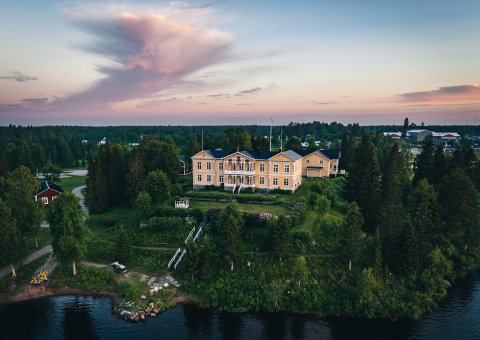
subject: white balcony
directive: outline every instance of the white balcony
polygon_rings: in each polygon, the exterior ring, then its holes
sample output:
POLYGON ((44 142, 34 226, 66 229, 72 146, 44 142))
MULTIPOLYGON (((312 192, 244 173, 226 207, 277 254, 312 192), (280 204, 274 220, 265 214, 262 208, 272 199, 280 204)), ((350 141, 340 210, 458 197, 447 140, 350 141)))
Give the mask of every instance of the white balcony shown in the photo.
POLYGON ((242 175, 251 176, 255 175, 255 171, 251 171, 233 170, 225 170, 224 173, 226 175, 242 175))

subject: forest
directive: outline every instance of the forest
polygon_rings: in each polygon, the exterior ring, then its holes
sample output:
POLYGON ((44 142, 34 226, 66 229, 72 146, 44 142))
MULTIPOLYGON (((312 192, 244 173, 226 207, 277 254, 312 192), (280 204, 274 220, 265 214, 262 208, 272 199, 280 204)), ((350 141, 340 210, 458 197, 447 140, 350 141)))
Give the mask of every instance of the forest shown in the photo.
MULTIPOLYGON (((1 134, 0 172, 0 234, 2 266, 13 263, 28 252, 27 243, 35 239, 41 219, 46 219, 59 228, 51 228, 55 255, 67 262, 85 259, 106 262, 115 258, 132 267, 156 274, 162 274, 173 251, 180 246, 191 228, 202 225, 204 231, 199 240, 187 244, 185 258, 174 274, 182 283, 182 289, 203 306, 232 311, 287 311, 332 316, 357 317, 417 318, 435 307, 455 279, 477 269, 480 257, 480 163, 469 139, 462 139, 458 148, 451 154, 445 153, 442 146, 429 139, 422 143, 420 155, 412 157, 409 143, 382 136, 385 128, 315 123, 291 124, 283 128, 291 148, 300 148, 307 134, 326 141, 338 141, 330 145, 341 150, 340 168, 346 170, 346 176, 323 179, 305 179, 300 189, 293 194, 278 192, 268 194, 248 193, 232 195, 214 189, 200 192, 191 192, 191 177, 178 175, 179 154, 192 155, 200 149, 199 127, 114 127, 94 128, 72 127, 4 127, 1 134), (65 195, 46 212, 31 199, 38 186, 35 174, 51 167, 83 166, 88 168, 85 196, 90 215, 85 222, 74 195, 65 195), (180 210, 172 208, 173 200, 186 196, 191 198, 190 209, 180 210), (126 141, 140 141, 138 146, 127 145, 126 141), (103 136, 109 141, 105 144, 97 145, 103 136), (63 151, 70 149, 68 160, 63 151)), ((255 149, 269 147, 263 136, 269 132, 269 126, 259 127, 204 127, 204 143, 210 138, 211 147, 255 149)), ((472 135, 476 133, 473 127, 439 127, 444 131, 450 129, 472 135)))

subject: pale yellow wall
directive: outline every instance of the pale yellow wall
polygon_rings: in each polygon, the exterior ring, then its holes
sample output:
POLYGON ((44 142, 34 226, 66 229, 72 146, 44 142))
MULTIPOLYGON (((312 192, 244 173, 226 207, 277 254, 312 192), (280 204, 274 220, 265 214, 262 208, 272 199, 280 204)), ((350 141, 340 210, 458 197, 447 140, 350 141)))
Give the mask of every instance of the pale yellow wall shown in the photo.
POLYGON ((322 156, 317 153, 313 153, 302 158, 302 162, 303 168, 302 175, 305 177, 326 177, 330 175, 331 161, 328 159, 322 156), (316 167, 320 167, 318 166, 324 167, 319 171, 310 171, 307 175, 307 166, 316 167), (307 159, 310 162, 307 165, 307 159), (321 160, 324 163, 320 163, 321 160), (316 175, 312 175, 313 172, 316 175))

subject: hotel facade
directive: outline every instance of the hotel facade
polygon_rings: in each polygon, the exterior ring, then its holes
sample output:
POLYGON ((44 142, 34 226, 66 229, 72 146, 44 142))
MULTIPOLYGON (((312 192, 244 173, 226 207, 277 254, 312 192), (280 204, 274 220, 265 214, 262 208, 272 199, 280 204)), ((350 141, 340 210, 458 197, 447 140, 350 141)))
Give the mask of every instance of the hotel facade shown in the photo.
POLYGON ((225 189, 234 192, 239 192, 243 189, 250 188, 260 191, 270 191, 276 189, 286 190, 294 192, 302 183, 302 178, 319 178, 339 174, 338 168, 340 155, 338 151, 324 150, 308 151, 304 150, 298 151, 289 150, 280 152, 261 152, 241 151, 233 152, 220 149, 213 150, 203 150, 192 156, 193 180, 193 189, 203 189, 212 185, 218 187, 223 185, 225 189))

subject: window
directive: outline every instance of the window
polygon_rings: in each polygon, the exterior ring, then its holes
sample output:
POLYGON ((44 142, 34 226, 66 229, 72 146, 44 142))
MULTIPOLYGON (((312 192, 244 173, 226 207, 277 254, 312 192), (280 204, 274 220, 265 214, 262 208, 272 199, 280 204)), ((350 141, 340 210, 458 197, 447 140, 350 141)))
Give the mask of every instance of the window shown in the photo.
POLYGON ((306 164, 310 164, 310 160, 307 159, 306 162, 306 164))
POLYGON ((202 165, 200 161, 198 162, 197 163, 197 169, 200 170, 202 169, 202 165))
POLYGON ((234 162, 232 165, 232 170, 235 171, 236 169, 236 165, 234 162))
POLYGON ((219 176, 219 181, 220 183, 224 183, 224 176, 222 175, 219 176))
POLYGON ((253 164, 251 163, 250 162, 247 166, 247 171, 253 171, 253 164))
POLYGON ((222 161, 220 164, 219 162, 219 170, 223 170, 224 169, 224 165, 222 161))
POLYGON ((273 185, 276 186, 278 185, 278 178, 273 178, 273 185))
POLYGON ((336 171, 337 170, 337 166, 335 165, 334 164, 333 170, 336 171))
POLYGON ((265 180, 264 182, 264 177, 260 177, 259 182, 261 185, 265 185, 264 184, 265 180))
POLYGON ((290 179, 286 178, 284 180, 284 184, 283 182, 284 186, 288 186, 289 184, 289 180, 290 179))
POLYGON ((43 197, 41 198, 44 204, 47 205, 48 203, 48 197, 43 197))
POLYGON ((285 165, 284 166, 284 172, 289 173, 290 171, 290 166, 291 165, 287 164, 285 165))
POLYGON ((206 165, 207 170, 211 170, 211 162, 207 162, 206 165))
POLYGON ((278 171, 278 166, 276 163, 273 167, 273 172, 277 173, 278 171))
POLYGON ((211 175, 207 175, 207 182, 211 182, 211 175))
POLYGON ((197 176, 197 181, 200 182, 202 181, 202 176, 203 175, 199 174, 197 176))
POLYGON ((323 164, 323 160, 320 160, 319 163, 322 164, 323 164))
POLYGON ((265 164, 261 163, 263 164, 260 164, 260 171, 263 172, 265 171, 265 164))

